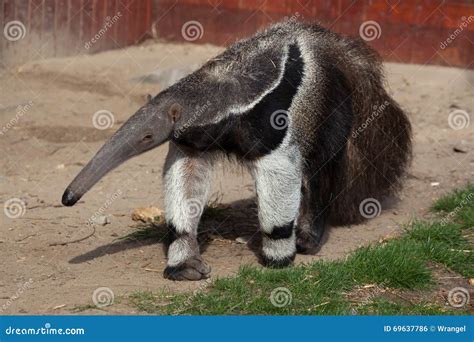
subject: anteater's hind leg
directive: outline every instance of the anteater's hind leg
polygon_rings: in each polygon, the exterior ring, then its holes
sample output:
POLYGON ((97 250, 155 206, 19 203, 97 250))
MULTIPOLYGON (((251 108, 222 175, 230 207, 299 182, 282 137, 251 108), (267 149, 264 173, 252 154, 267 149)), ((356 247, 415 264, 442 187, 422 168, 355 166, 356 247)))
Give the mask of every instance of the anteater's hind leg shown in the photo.
POLYGON ((260 227, 262 234, 262 241, 261 260, 264 265, 270 267, 284 267, 289 265, 294 259, 296 253, 294 223, 298 213, 301 195, 301 181, 300 160, 297 153, 292 149, 280 149, 256 161, 251 170, 256 186, 260 227))
POLYGON ((326 215, 324 211, 324 206, 321 202, 319 194, 317 192, 316 179, 307 177, 304 177, 302 189, 302 197, 299 214, 297 221, 296 236, 296 248, 298 253, 305 254, 314 254, 319 250, 324 232, 326 221, 326 215))
POLYGON ((211 182, 211 172, 212 168, 211 161, 204 157, 191 155, 185 152, 171 141, 165 165, 164 172, 166 219, 169 230, 168 260, 163 277, 174 280, 198 280, 208 277, 211 269, 201 257, 197 237, 197 230, 200 218, 208 199, 211 182))

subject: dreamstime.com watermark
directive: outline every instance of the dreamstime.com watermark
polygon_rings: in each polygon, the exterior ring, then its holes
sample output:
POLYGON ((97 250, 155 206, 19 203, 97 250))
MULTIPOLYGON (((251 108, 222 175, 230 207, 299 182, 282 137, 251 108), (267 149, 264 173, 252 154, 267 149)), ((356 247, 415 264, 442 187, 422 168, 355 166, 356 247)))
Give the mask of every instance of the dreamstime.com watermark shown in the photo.
POLYGON ((30 101, 23 105, 18 105, 16 109, 16 113, 14 117, 4 126, 0 129, 0 135, 4 135, 9 130, 16 125, 23 116, 30 110, 34 103, 31 99, 30 101))
POLYGON ((461 210, 467 205, 468 205, 472 206, 474 199, 474 192, 471 192, 464 198, 462 200, 458 206, 457 206, 450 212, 441 220, 441 225, 444 226, 454 218, 460 210, 461 210))
POLYGON ((389 101, 386 101, 380 105, 375 105, 373 106, 373 110, 370 116, 358 127, 353 131, 352 136, 354 139, 358 137, 366 128, 382 114, 389 105, 389 101))
POLYGON ((50 323, 45 323, 44 327, 34 328, 21 328, 9 326, 9 327, 5 329, 5 334, 8 335, 85 335, 85 328, 53 328, 50 323))
POLYGON ((91 225, 95 223, 99 217, 103 215, 104 213, 117 198, 122 195, 122 193, 121 189, 118 189, 117 191, 112 194, 96 212, 89 218, 86 222, 87 225, 91 225))
POLYGON ((91 40, 85 43, 84 46, 85 49, 88 50, 99 40, 100 40, 113 25, 118 22, 118 20, 122 17, 122 13, 119 11, 112 17, 108 16, 105 20, 104 24, 100 30, 91 38, 91 40))
POLYGON ((461 19, 461 23, 457 29, 453 31, 447 39, 440 43, 440 48, 443 50, 447 48, 466 28, 468 28, 469 24, 473 22, 474 20, 474 16, 471 15, 468 17, 463 16, 461 19))
POLYGON ((293 22, 298 20, 298 18, 302 15, 298 12, 296 12, 289 17, 287 16, 283 17, 283 20, 293 22))
MULTIPOLYGON (((209 107, 210 107, 211 103, 208 99, 205 104, 197 106, 193 114, 189 120, 188 120, 173 133, 175 134, 173 134, 175 138, 179 138, 179 136, 196 122, 206 111, 209 107)), ((176 104, 177 107, 180 104, 176 104)))
POLYGON ((21 284, 20 285, 15 293, 9 298, 7 300, 1 307, 0 309, 0 313, 3 313, 8 307, 12 305, 14 301, 15 301, 29 288, 30 288, 34 281, 30 278, 29 280, 21 284))
POLYGON ((201 282, 198 287, 198 288, 193 291, 191 296, 187 296, 189 297, 184 301, 183 306, 185 306, 186 307, 191 305, 192 304, 192 300, 200 293, 203 291, 212 284, 212 280, 210 279, 204 279, 206 280, 202 281, 201 282))

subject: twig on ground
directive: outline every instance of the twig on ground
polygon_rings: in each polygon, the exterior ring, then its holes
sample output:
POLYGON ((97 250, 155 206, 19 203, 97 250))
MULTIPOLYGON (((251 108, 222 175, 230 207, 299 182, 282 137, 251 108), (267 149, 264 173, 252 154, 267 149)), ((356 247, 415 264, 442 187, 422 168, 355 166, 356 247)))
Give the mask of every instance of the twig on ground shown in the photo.
POLYGON ((62 242, 57 242, 49 244, 49 246, 62 246, 66 245, 80 242, 85 240, 94 235, 96 231, 96 229, 94 225, 92 225, 92 232, 88 235, 84 237, 70 241, 62 242))

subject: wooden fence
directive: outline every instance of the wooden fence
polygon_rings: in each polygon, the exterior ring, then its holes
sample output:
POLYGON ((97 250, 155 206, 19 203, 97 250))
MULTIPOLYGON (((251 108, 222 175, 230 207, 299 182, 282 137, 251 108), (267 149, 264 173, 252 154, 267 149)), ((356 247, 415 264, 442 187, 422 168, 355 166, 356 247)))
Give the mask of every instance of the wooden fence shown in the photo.
POLYGON ((294 16, 303 20, 316 21, 333 30, 344 34, 360 36, 363 31, 364 37, 386 60, 409 63, 436 64, 473 68, 474 44, 474 0, 336 0, 332 1, 322 0, 23 0, 0 0, 0 19, 3 35, 0 40, 0 59, 4 64, 17 63, 32 59, 88 53, 123 47, 137 43, 151 36, 172 41, 186 41, 227 45, 242 37, 253 34, 256 30, 282 18, 294 16), (194 23, 199 31, 196 39, 183 35, 183 29, 187 23, 194 23))

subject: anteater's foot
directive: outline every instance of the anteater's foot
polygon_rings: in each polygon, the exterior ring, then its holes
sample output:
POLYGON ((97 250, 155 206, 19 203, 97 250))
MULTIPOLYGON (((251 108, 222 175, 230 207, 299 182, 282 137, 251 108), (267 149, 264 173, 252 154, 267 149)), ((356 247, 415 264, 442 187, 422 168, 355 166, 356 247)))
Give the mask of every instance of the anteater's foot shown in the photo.
POLYGON ((211 270, 211 267, 199 256, 195 256, 176 266, 167 266, 164 271, 164 277, 171 280, 180 281, 195 281, 203 279, 209 278, 211 270))
POLYGON ((298 232, 297 234, 296 243, 296 247, 297 253, 302 254, 308 254, 312 255, 316 254, 319 250, 321 246, 321 237, 316 237, 312 234, 304 232, 298 232))

